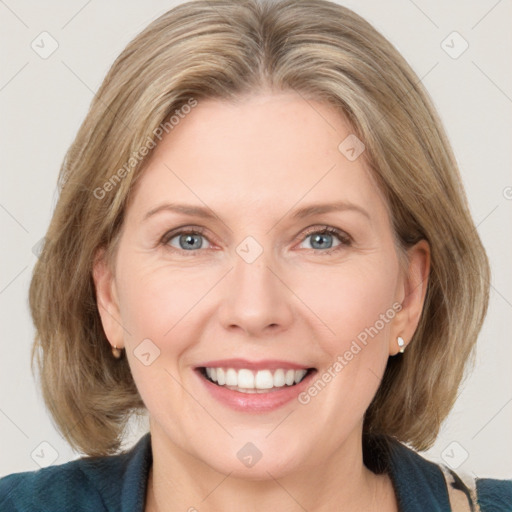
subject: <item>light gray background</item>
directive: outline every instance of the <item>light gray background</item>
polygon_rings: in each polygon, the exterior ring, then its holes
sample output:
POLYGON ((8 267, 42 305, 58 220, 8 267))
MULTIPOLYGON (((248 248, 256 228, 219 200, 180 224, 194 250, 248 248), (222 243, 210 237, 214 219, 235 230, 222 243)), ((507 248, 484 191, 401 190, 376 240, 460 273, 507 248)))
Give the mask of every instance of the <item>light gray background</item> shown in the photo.
MULTIPOLYGON (((64 155, 86 113, 91 99, 116 56, 147 24, 179 2, 161 1, 56 1, 0 0, 0 143, 1 157, 0 220, 2 235, 0 277, 1 346, 0 361, 0 476, 52 463, 59 464, 78 457, 56 431, 45 408, 30 371, 29 354, 33 336, 33 326, 28 312, 27 293, 35 258, 32 248, 45 235, 57 197, 56 176, 64 155), (44 60, 30 46, 46 30, 58 43, 58 49, 44 60)), ((450 463, 460 471, 488 477, 512 478, 512 346, 510 333, 512 325, 512 237, 510 232, 512 207, 511 145, 512 77, 510 58, 512 54, 511 0, 453 1, 370 0, 341 2, 365 17, 399 49, 425 84, 441 114, 459 162, 475 222, 490 257, 493 272, 490 310, 480 336, 476 369, 466 381, 434 447, 424 454, 430 459, 450 463), (457 60, 447 54, 440 44, 454 31, 458 31, 470 46, 457 60)), ((133 427, 125 445, 131 445, 146 428, 145 424, 133 427)), ((445 43, 459 50, 461 41, 451 38, 445 43)))

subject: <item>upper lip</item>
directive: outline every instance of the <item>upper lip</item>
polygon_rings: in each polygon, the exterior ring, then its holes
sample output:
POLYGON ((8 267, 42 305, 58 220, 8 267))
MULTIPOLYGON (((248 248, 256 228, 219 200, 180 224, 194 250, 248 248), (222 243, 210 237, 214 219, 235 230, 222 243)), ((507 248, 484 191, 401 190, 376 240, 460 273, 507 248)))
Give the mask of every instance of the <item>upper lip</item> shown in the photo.
POLYGON ((271 359, 256 361, 251 361, 239 358, 234 359, 228 359, 209 361, 202 363, 197 366, 199 368, 203 367, 243 369, 247 369, 255 371, 267 369, 293 369, 297 370, 313 368, 312 367, 304 364, 281 360, 269 360, 271 359))

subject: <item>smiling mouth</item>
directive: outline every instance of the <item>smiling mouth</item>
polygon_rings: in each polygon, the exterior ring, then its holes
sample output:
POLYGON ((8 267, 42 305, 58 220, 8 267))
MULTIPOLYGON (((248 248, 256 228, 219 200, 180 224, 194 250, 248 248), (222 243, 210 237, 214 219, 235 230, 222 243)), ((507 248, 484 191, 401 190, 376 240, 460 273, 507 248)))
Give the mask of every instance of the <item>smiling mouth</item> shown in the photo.
POLYGON ((312 373, 317 371, 315 368, 293 369, 277 368, 279 369, 266 369, 255 371, 248 369, 240 369, 216 367, 199 367, 198 370, 202 377, 214 384, 220 387, 243 393, 262 393, 277 392, 281 390, 295 386, 301 382, 312 373))

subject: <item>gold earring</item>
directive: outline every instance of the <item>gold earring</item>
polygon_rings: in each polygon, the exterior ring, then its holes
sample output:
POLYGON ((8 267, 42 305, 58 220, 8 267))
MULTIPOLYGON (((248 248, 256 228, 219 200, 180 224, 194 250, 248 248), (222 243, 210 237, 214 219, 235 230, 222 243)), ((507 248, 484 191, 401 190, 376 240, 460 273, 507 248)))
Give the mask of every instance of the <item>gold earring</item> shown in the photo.
POLYGON ((404 353, 405 347, 405 343, 403 338, 399 336, 397 339, 398 345, 400 347, 399 351, 400 353, 404 353))
POLYGON ((118 346, 114 345, 112 348, 112 352, 115 358, 118 359, 120 358, 122 353, 122 349, 116 347, 118 346))

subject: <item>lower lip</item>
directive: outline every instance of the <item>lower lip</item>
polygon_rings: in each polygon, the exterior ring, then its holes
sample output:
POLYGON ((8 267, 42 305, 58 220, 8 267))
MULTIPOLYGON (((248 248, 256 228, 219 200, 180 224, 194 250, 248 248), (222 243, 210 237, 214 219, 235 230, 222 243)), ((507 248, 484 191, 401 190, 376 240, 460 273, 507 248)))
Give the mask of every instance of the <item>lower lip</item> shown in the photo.
POLYGON ((197 370, 196 373, 206 388, 212 395, 217 400, 223 404, 235 410, 250 413, 259 413, 268 412, 279 408, 297 398, 299 394, 307 388, 316 371, 312 371, 298 384, 291 386, 287 386, 265 393, 245 393, 232 390, 225 387, 217 385, 210 381, 197 370))

